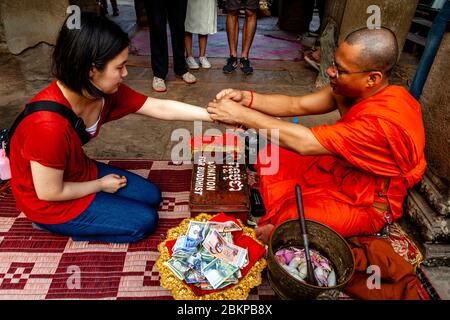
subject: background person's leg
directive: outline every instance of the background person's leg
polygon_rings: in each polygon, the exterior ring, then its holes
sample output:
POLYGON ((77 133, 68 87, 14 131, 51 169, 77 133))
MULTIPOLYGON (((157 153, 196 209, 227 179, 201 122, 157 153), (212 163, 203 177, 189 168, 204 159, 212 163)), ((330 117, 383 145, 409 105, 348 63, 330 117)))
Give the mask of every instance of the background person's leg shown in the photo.
POLYGON ((184 74, 188 71, 186 66, 185 55, 185 22, 187 6, 187 0, 176 0, 174 1, 170 1, 167 6, 168 16, 168 20, 170 29, 172 44, 173 55, 174 65, 174 70, 175 74, 180 76, 184 74))
POLYGON ((239 31, 238 16, 238 10, 229 10, 227 16, 226 25, 227 35, 230 53, 230 56, 235 57, 237 57, 238 35, 239 31))
POLYGON ((257 23, 257 14, 256 10, 245 9, 245 19, 243 32, 242 37, 242 50, 241 57, 247 58, 249 57, 249 53, 254 37, 256 31, 257 23))
MULTIPOLYGON (((233 73, 238 64, 237 56, 238 38, 239 29, 238 14, 238 9, 232 10, 231 7, 227 7, 227 16, 226 25, 227 35, 230 53, 230 57, 227 60, 227 62, 223 68, 223 73, 228 74, 233 73)), ((227 5, 231 5, 228 2, 227 5)))
POLYGON ((111 3, 113 10, 113 16, 118 16, 119 14, 118 6, 117 1, 118 0, 110 0, 111 2, 111 3))
POLYGON ((208 35, 200 35, 199 33, 198 37, 199 43, 199 56, 201 57, 205 57, 206 55, 206 51, 208 35))
POLYGON ((123 188, 119 189, 115 194, 115 195, 142 202, 155 208, 158 208, 161 201, 161 192, 159 188, 154 184, 148 180, 144 178, 126 170, 105 164, 100 162, 96 162, 97 167, 99 172, 98 173, 99 178, 103 177, 109 174, 115 174, 127 177, 127 185, 123 188))
POLYGON ((167 16, 165 0, 153 0, 149 1, 145 1, 145 8, 149 25, 150 31, 151 62, 154 76, 163 79, 167 76, 168 70, 168 55, 167 32, 166 23, 167 25, 167 16))
POLYGON ((198 35, 199 39, 199 62, 202 67, 203 68, 207 69, 211 68, 211 65, 206 56, 206 50, 208 35, 198 35))
POLYGON ((53 233, 72 237, 74 241, 97 241, 117 243, 129 243, 141 240, 146 237, 156 229, 158 221, 158 215, 157 210, 142 202, 129 199, 113 194, 102 192, 98 192, 90 206, 78 217, 66 223, 53 225, 47 224, 36 224, 40 227, 53 233))
POLYGON ((324 21, 325 17, 326 1, 327 0, 317 0, 317 6, 319 13, 320 25, 318 31, 319 35, 321 34, 325 26, 325 22, 324 21))
POLYGON ((100 11, 101 15, 106 15, 108 12, 107 8, 108 8, 107 0, 101 0, 100 3, 100 11))
POLYGON ((193 55, 193 34, 189 32, 185 32, 185 41, 186 57, 192 57, 193 55))
POLYGON ((194 70, 199 69, 199 64, 198 64, 193 56, 193 34, 189 32, 185 32, 185 39, 186 59, 186 63, 189 69, 190 69, 194 70))

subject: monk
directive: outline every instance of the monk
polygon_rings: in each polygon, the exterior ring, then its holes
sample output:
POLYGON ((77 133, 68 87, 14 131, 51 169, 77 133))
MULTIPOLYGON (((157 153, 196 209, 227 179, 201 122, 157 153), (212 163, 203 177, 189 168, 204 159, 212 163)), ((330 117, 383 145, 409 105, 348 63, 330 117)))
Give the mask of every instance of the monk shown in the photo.
MULTIPOLYGON (((420 104, 402 87, 389 84, 389 78, 398 56, 399 50, 395 34, 386 28, 372 30, 362 29, 351 33, 337 49, 333 63, 326 69, 331 84, 320 91, 304 96, 290 96, 279 94, 264 94, 233 89, 222 90, 208 105, 207 109, 212 119, 224 123, 258 129, 279 129, 279 171, 275 174, 261 176, 261 190, 267 214, 259 220, 256 233, 261 240, 268 243, 274 227, 289 219, 298 218, 294 185, 298 183, 302 186, 304 209, 306 218, 322 223, 332 228, 344 237, 373 234, 402 216, 402 205, 408 189, 412 188, 422 177, 426 168, 424 153, 425 137, 420 104), (333 125, 322 125, 310 128, 282 120, 276 117, 286 117, 325 114, 337 109, 342 117, 333 125)), ((266 161, 260 155, 256 168, 261 174, 266 161)))

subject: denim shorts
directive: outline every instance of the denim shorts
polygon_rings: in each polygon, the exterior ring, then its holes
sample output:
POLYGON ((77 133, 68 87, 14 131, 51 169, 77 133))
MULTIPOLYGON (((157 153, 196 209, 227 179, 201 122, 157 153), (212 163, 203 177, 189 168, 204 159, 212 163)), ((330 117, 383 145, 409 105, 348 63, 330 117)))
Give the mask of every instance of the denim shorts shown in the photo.
POLYGON ((226 9, 229 10, 249 9, 254 10, 259 9, 259 0, 226 0, 226 9))

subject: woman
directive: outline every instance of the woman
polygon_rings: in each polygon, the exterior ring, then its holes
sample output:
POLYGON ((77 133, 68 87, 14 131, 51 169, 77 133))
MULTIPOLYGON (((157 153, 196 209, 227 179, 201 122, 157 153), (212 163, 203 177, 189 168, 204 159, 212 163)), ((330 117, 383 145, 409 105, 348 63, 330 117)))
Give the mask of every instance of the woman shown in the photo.
MULTIPOLYGON (((158 220, 157 209, 161 199, 160 189, 151 182, 127 171, 91 160, 86 155, 76 132, 65 118, 55 112, 41 111, 27 116, 17 128, 12 138, 10 155, 12 176, 11 182, 18 209, 22 211, 39 227, 52 232, 69 236, 78 241, 102 241, 120 243, 134 242, 142 239, 155 230, 158 220)), ((70 29, 64 24, 59 34, 53 55, 53 70, 56 80, 34 97, 30 102, 46 100, 57 102, 73 110, 84 122, 89 133, 93 136, 98 135, 99 129, 104 123, 121 118, 131 113, 167 120, 200 120, 211 121, 205 109, 179 102, 148 97, 137 92, 122 83, 127 75, 127 67, 129 37, 120 27, 106 18, 86 13, 81 13, 81 29, 70 29)))
POLYGON ((186 63, 190 69, 198 69, 200 67, 207 69, 212 67, 206 56, 206 49, 208 37, 208 34, 215 34, 217 31, 217 7, 216 0, 188 0, 186 17, 185 22, 185 43, 187 59, 186 57, 186 63), (199 60, 200 66, 199 65, 193 56, 193 34, 198 34, 199 48, 199 60))

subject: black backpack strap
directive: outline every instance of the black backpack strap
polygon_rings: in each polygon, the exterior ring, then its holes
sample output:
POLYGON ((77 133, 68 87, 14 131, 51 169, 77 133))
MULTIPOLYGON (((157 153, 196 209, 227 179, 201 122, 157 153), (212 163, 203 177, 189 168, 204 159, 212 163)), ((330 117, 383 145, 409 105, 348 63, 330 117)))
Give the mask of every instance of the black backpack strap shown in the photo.
POLYGON ((54 112, 59 114, 68 120, 72 127, 76 132, 82 143, 83 144, 87 143, 91 138, 90 134, 86 130, 86 128, 82 118, 78 117, 71 109, 59 103, 52 101, 38 101, 27 104, 24 110, 18 116, 9 130, 8 134, 9 140, 6 150, 7 155, 9 156, 9 151, 11 139, 17 127, 24 118, 33 113, 41 111, 47 111, 54 112))

